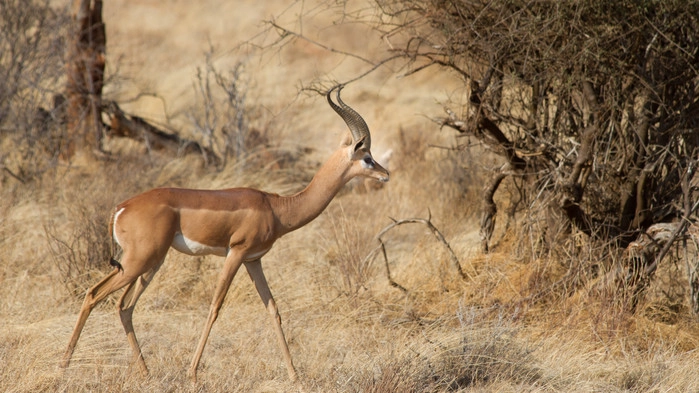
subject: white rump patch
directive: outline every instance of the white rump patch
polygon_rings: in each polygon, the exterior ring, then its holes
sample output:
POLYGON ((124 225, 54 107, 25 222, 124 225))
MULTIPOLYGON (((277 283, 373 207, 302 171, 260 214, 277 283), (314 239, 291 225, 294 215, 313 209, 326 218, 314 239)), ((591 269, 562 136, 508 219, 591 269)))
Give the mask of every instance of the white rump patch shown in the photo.
POLYGON ((228 252, 228 247, 219 247, 209 246, 187 238, 181 232, 176 233, 171 246, 175 249, 185 254, 197 256, 206 255, 211 255, 226 256, 228 252))
POLYGON ((122 246, 117 237, 116 231, 117 225, 117 220, 120 215, 125 209, 126 208, 121 208, 114 214, 113 225, 112 229, 113 233, 112 234, 114 239, 119 246, 122 246))

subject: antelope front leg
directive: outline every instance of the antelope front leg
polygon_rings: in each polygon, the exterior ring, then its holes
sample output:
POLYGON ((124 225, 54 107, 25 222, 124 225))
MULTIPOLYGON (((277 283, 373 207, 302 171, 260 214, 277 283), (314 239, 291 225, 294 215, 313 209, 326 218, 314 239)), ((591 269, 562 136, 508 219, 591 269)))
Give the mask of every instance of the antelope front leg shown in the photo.
POLYGON ((226 258, 223 269, 219 275, 218 282, 215 289, 207 321, 188 371, 188 375, 195 383, 197 379, 196 373, 205 346, 212 327, 217 317, 231 283, 239 268, 242 262, 242 255, 231 250, 226 258))
POLYGON ((286 339, 283 332, 281 324, 281 319, 275 302, 273 298, 262 269, 261 262, 259 259, 251 262, 246 262, 245 266, 272 320, 276 333, 278 344, 283 354, 290 380, 295 382, 297 379, 297 373, 294 367, 286 339))

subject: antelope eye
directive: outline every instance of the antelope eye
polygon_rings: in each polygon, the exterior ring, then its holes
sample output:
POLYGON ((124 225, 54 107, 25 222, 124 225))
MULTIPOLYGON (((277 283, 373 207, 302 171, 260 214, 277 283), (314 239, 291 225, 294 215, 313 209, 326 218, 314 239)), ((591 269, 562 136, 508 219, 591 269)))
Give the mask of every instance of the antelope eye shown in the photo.
POLYGON ((363 160, 364 163, 369 166, 373 166, 373 159, 369 156, 365 156, 363 160))

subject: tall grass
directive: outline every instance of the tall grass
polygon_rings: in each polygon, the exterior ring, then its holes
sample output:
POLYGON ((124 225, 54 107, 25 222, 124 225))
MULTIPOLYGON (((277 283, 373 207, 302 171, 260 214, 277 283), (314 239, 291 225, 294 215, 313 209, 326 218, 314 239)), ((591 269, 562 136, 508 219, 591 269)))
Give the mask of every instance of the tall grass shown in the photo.
MULTIPOLYGON (((269 190, 291 191, 302 187, 308 175, 289 182, 283 181, 285 170, 309 166, 300 156, 287 168, 269 168, 268 172, 242 171, 235 167, 207 173, 187 158, 98 162, 88 167, 68 169, 58 177, 33 185, 3 189, 0 252, 2 261, 0 362, 0 384, 5 391, 268 391, 361 392, 490 391, 690 391, 699 387, 695 373, 697 333, 688 317, 660 320, 654 316, 662 302, 648 305, 646 312, 636 316, 617 310, 593 293, 573 299, 554 296, 538 302, 526 302, 526 296, 555 281, 556 270, 544 260, 526 263, 502 252, 461 261, 471 277, 464 281, 456 279, 446 286, 438 266, 448 264, 447 257, 431 248, 431 234, 413 228, 392 233, 389 252, 394 269, 408 290, 406 294, 388 285, 379 262, 366 257, 377 244, 374 235, 394 217, 435 205, 432 193, 408 192, 410 185, 424 181, 445 184, 451 175, 442 168, 430 169, 430 158, 411 164, 404 158, 415 152, 396 151, 403 164, 386 187, 374 191, 349 190, 338 197, 318 220, 281 240, 262 262, 278 304, 301 381, 297 386, 288 382, 266 313, 245 273, 236 277, 203 357, 199 384, 192 384, 184 375, 204 321, 221 259, 215 257, 195 258, 172 252, 135 311, 135 327, 152 374, 144 378, 130 365, 130 351, 111 301, 96 309, 85 327, 71 366, 65 371, 56 368, 86 289, 108 270, 106 221, 113 203, 152 186, 173 183, 198 187, 253 184, 269 190), (411 176, 415 172, 429 173, 429 181, 411 176)), ((469 237, 457 234, 466 227, 459 215, 435 211, 436 225, 441 225, 455 250, 464 250, 469 237)))

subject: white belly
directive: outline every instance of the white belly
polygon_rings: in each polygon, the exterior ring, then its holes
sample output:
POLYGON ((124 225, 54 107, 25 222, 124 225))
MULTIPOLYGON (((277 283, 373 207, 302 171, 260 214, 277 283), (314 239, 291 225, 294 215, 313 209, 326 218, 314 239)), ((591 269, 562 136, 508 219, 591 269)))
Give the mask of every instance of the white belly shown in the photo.
POLYGON ((209 246, 187 238, 180 232, 176 233, 171 246, 178 251, 190 255, 200 256, 201 255, 211 255, 226 256, 228 252, 228 247, 219 247, 209 246))
POLYGON ((259 259, 267 253, 270 249, 267 249, 262 251, 254 253, 246 254, 243 261, 248 262, 254 261, 258 259, 259 259))

